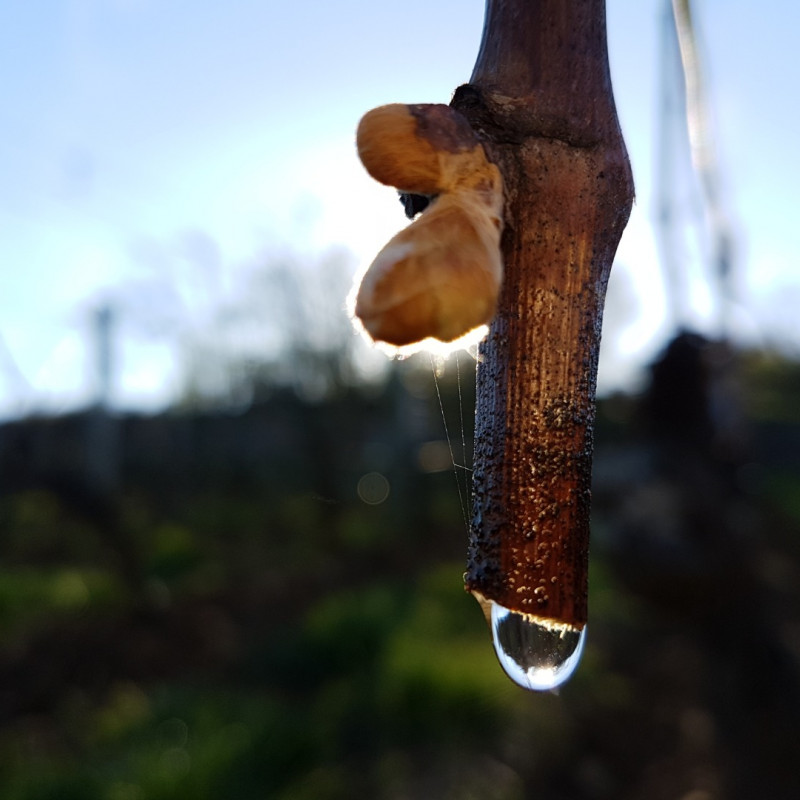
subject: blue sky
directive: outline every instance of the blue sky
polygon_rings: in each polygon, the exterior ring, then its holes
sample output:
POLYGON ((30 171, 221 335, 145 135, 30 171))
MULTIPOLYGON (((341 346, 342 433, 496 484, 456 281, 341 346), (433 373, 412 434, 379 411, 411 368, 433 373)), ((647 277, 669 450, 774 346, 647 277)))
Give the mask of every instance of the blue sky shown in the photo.
MULTIPOLYGON (((0 416, 74 406, 91 398, 94 380, 87 340, 91 310, 108 301, 120 307, 113 398, 122 407, 156 408, 173 398, 184 382, 186 349, 209 347, 208 334, 221 309, 245 300, 255 273, 273 259, 287 259, 312 276, 330 248, 347 249, 350 272, 358 271, 404 221, 392 191, 371 183, 356 161, 353 129, 366 109, 388 102, 448 102, 453 88, 468 79, 478 49, 484 0, 408 0, 400 5, 374 2, 157 0, 44 0, 34 3, 6 3, 0 11, 0 139, 0 416)), ((800 10, 793 2, 771 3, 767 14, 744 0, 695 0, 728 207, 737 225, 739 303, 734 326, 748 342, 778 341, 794 351, 800 344, 794 309, 800 299, 794 217, 800 160, 792 157, 800 113, 796 100, 800 61, 793 57, 800 10)), ((638 201, 614 270, 601 380, 606 386, 635 377, 637 365, 659 347, 670 328, 654 240, 652 167, 655 157, 661 0, 607 0, 610 52, 617 104, 635 172, 638 201)), ((688 244, 686 321, 703 328, 714 318, 701 261, 688 244)), ((267 322, 246 347, 280 347, 267 322)), ((686 219, 698 220, 697 198, 687 182, 686 219)), ((342 314, 339 297, 330 297, 330 314, 342 314)))

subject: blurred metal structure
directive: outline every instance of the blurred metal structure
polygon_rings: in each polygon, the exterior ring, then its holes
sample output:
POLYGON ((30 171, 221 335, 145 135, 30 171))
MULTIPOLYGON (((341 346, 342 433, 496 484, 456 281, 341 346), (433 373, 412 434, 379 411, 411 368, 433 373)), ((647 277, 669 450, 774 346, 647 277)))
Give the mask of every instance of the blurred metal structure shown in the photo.
POLYGON ((683 233, 695 214, 691 208, 688 215, 681 209, 687 198, 681 195, 679 181, 682 172, 687 165, 698 185, 700 196, 698 228, 708 238, 707 249, 701 248, 704 260, 710 262, 711 293, 717 307, 714 333, 726 339, 730 336, 730 306, 733 299, 734 241, 730 217, 724 198, 719 157, 713 135, 709 95, 700 55, 698 37, 690 0, 665 0, 662 20, 660 86, 658 121, 659 137, 655 175, 656 195, 656 224, 670 310, 676 328, 688 327, 686 304, 689 292, 688 258, 684 250, 683 233), (683 151, 688 140, 688 165, 683 151))

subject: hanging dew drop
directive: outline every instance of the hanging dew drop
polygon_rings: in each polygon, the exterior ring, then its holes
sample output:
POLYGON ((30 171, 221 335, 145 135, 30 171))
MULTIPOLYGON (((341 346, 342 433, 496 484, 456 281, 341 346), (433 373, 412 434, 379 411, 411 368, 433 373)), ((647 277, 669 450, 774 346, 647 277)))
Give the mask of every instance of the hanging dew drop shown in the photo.
POLYGON ((490 623, 495 651, 502 667, 508 676, 522 688, 538 691, 553 690, 569 679, 580 661, 586 634, 586 626, 580 629, 514 612, 491 601, 490 623))

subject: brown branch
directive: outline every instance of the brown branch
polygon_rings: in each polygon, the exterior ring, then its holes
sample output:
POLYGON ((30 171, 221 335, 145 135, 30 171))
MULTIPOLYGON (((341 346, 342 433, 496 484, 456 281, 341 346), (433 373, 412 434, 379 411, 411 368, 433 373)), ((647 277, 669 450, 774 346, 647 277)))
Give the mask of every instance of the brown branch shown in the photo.
POLYGON ((614 105, 607 56, 604 0, 488 0, 483 41, 470 83, 457 91, 452 104, 468 118, 502 174, 506 192, 502 246, 506 272, 497 315, 481 348, 478 376, 473 518, 466 581, 468 590, 513 610, 582 628, 586 621, 591 465, 596 375, 604 296, 612 261, 631 208, 634 188, 614 105))

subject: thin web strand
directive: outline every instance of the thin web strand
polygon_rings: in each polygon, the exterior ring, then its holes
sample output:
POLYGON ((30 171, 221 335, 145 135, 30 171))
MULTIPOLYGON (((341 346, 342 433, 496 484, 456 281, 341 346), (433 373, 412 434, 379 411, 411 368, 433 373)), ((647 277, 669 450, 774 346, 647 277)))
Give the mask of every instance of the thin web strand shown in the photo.
POLYGON ((469 528, 466 502, 462 488, 458 470, 459 468, 455 461, 451 438, 449 432, 435 365, 431 354, 431 365, 437 397, 442 415, 444 430, 449 451, 458 493, 459 501, 465 528, 469 528))

